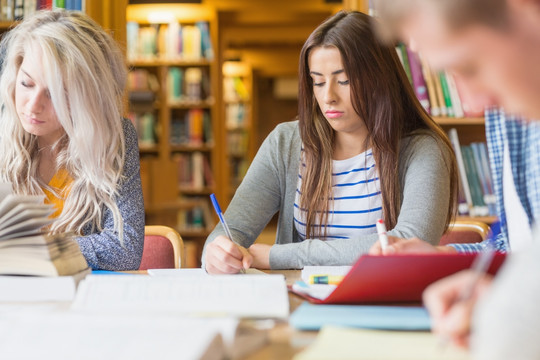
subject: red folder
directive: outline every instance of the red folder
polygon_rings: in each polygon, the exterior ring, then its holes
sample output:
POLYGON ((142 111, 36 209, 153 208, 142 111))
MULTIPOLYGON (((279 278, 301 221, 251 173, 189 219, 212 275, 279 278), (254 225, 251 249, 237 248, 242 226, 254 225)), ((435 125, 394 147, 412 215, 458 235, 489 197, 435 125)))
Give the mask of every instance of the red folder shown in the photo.
MULTIPOLYGON (((307 298, 310 302, 324 304, 347 304, 393 302, 417 302, 421 300, 423 290, 432 283, 442 278, 462 270, 470 268, 473 261, 477 254, 419 254, 409 255, 401 254, 397 255, 375 256, 365 255, 361 256, 341 282, 330 295, 323 300, 313 298, 308 295, 294 291, 299 295, 307 298)), ((488 273, 495 274, 502 264, 506 255, 498 252, 493 258, 488 273)))

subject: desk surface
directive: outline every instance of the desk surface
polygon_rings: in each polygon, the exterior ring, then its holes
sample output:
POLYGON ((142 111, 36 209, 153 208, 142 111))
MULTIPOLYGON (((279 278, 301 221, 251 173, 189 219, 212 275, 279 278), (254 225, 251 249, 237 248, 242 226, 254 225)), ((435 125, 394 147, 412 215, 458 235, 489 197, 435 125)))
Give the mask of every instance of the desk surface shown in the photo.
MULTIPOLYGON (((308 345, 316 338, 317 332, 311 331, 299 331, 291 328, 287 322, 279 322, 269 331, 269 343, 245 359, 250 360, 281 360, 290 359, 308 345)), ((269 273, 283 274, 286 279, 287 285, 292 285, 295 281, 300 279, 301 274, 301 270, 274 270, 269 273)), ((298 296, 289 292, 290 314, 305 300, 298 296)))

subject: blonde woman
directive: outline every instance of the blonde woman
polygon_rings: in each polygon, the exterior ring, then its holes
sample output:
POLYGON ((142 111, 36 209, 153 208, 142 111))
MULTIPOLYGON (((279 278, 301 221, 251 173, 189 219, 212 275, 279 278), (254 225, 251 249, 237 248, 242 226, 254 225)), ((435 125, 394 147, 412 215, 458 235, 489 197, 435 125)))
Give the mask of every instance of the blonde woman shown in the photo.
POLYGON ((280 124, 265 140, 225 214, 234 239, 239 245, 232 243, 219 224, 207 240, 203 260, 206 270, 211 273, 233 273, 250 266, 266 269, 301 268, 306 265, 350 265, 377 241, 376 222, 379 217, 384 219, 390 235, 402 238, 412 234, 432 244, 437 244, 454 213, 457 175, 454 154, 444 133, 425 112, 417 100, 393 47, 381 44, 372 33, 370 16, 356 12, 339 12, 319 26, 308 38, 301 51, 299 65, 299 102, 298 121, 280 124), (256 238, 274 214, 280 211, 275 245, 254 244, 256 238))
POLYGON ((50 228, 52 232, 74 231, 78 236, 76 240, 89 265, 94 269, 121 270, 137 269, 142 255, 144 230, 144 210, 140 180, 138 147, 135 129, 128 120, 123 119, 122 97, 126 79, 126 69, 122 54, 115 42, 103 29, 86 15, 78 12, 58 11, 43 11, 26 19, 5 35, 1 43, 1 51, 4 56, 0 90, 2 107, 0 117, 0 180, 12 183, 15 192, 23 194, 46 194, 46 202, 55 205, 54 221, 50 228))

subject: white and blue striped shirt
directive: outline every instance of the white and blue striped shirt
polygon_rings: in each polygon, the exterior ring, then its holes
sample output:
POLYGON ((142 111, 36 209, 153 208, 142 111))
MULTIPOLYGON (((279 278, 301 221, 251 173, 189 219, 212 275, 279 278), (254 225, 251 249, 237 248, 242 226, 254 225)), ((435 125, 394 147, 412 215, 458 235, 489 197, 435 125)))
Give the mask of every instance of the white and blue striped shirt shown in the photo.
MULTIPOLYGON (((376 233, 376 220, 382 217, 382 203, 379 178, 371 149, 346 160, 333 160, 332 192, 327 223, 326 237, 322 236, 324 229, 316 229, 310 233, 322 234, 316 237, 324 240, 347 239, 369 234, 376 233)), ((296 230, 303 240, 306 236, 305 209, 300 209, 299 202, 302 178, 299 172, 294 208, 294 218, 296 230)), ((322 226, 316 218, 317 223, 311 226, 320 228, 322 226)), ((305 166, 303 160, 301 166, 305 166)))

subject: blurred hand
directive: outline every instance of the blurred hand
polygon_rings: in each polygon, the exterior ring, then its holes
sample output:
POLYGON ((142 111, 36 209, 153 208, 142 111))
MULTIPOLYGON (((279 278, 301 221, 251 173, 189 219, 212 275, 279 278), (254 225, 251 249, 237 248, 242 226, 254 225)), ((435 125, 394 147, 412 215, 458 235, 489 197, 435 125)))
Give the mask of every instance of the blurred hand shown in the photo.
POLYGON ((433 332, 449 340, 457 346, 468 348, 470 331, 471 318, 474 307, 478 300, 487 290, 490 286, 492 280, 492 276, 488 274, 483 276, 476 285, 470 298, 465 300, 460 300, 461 292, 470 285, 476 275, 472 270, 465 270, 440 280, 429 286, 423 293, 423 301, 429 312, 431 317, 432 327, 433 332))
POLYGON ((426 253, 449 252, 453 252, 457 251, 453 247, 447 246, 434 246, 429 243, 418 238, 405 239, 392 236, 388 236, 389 245, 383 252, 379 241, 375 242, 369 250, 369 255, 384 255, 400 253, 426 253))
POLYGON ((205 255, 206 271, 211 274, 232 274, 240 272, 243 269, 247 269, 251 266, 253 259, 247 249, 234 243, 228 238, 224 236, 219 236, 207 245, 205 255))
POLYGON ((253 258, 252 267, 259 269, 270 269, 269 256, 272 245, 262 244, 253 244, 247 249, 253 258))

